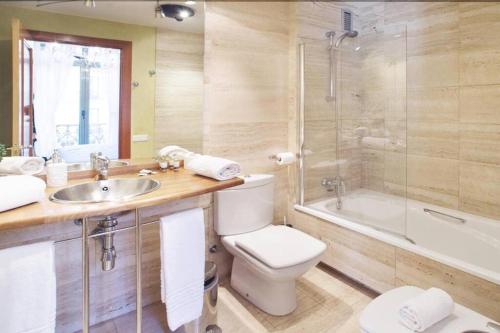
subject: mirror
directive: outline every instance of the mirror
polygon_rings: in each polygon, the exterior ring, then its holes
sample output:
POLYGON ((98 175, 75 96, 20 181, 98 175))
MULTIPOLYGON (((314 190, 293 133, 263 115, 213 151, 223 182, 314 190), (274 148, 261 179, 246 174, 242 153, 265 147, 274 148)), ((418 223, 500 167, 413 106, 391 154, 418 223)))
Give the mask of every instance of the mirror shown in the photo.
MULTIPOLYGON (((70 170, 87 169, 90 153, 101 152, 112 160, 147 158, 155 157, 157 151, 167 145, 178 145, 195 152, 202 153, 203 58, 204 40, 204 2, 189 2, 188 6, 194 10, 194 17, 181 17, 182 13, 161 12, 156 2, 146 1, 115 2, 102 0, 87 8, 88 1, 0 1, 0 74, 2 78, 2 87, 0 91, 0 143, 12 148, 11 152, 15 155, 50 157, 56 148, 64 160, 74 166, 70 170)), ((170 3, 186 5, 185 2, 161 2, 160 5, 170 3)), ((126 163, 113 163, 117 167, 126 163)))

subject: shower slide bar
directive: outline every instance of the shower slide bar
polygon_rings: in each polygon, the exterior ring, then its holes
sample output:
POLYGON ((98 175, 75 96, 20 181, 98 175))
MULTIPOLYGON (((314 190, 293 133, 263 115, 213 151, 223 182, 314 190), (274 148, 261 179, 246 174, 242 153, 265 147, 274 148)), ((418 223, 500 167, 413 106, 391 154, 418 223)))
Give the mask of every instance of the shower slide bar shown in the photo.
POLYGON ((459 223, 466 223, 466 220, 462 218, 451 215, 445 213, 430 209, 426 208, 424 208, 423 211, 428 214, 435 217, 442 219, 443 219, 443 217, 452 219, 453 220, 459 223))

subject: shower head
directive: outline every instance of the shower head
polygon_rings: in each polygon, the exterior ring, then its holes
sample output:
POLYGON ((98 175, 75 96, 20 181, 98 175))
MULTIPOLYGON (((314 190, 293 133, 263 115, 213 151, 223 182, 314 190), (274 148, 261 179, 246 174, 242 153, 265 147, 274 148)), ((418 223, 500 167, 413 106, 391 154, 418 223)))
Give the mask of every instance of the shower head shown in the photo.
POLYGON ((358 34, 358 32, 356 31, 347 31, 343 33, 342 33, 338 38, 335 43, 335 47, 338 48, 341 44, 343 40, 347 37, 352 38, 356 37, 358 34))

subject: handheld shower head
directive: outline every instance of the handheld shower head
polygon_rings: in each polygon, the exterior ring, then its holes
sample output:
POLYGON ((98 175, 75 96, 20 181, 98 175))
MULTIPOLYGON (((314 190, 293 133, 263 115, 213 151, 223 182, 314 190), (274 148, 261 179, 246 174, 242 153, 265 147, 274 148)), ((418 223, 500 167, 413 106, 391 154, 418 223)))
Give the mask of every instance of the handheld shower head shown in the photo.
POLYGON ((358 32, 356 31, 347 31, 343 33, 342 33, 338 38, 335 43, 335 47, 338 48, 341 44, 343 40, 347 37, 352 38, 356 37, 358 34, 358 32))

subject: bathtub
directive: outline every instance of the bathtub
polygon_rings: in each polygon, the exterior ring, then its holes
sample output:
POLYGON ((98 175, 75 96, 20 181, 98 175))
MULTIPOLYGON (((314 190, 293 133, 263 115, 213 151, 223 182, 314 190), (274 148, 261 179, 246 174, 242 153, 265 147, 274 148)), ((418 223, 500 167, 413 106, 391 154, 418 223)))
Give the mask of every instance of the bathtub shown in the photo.
POLYGON ((405 198, 364 189, 360 189, 345 195, 342 199, 342 209, 336 210, 336 198, 331 198, 301 205, 296 205, 295 209, 352 230, 440 262, 500 285, 500 221, 490 219, 405 198))

